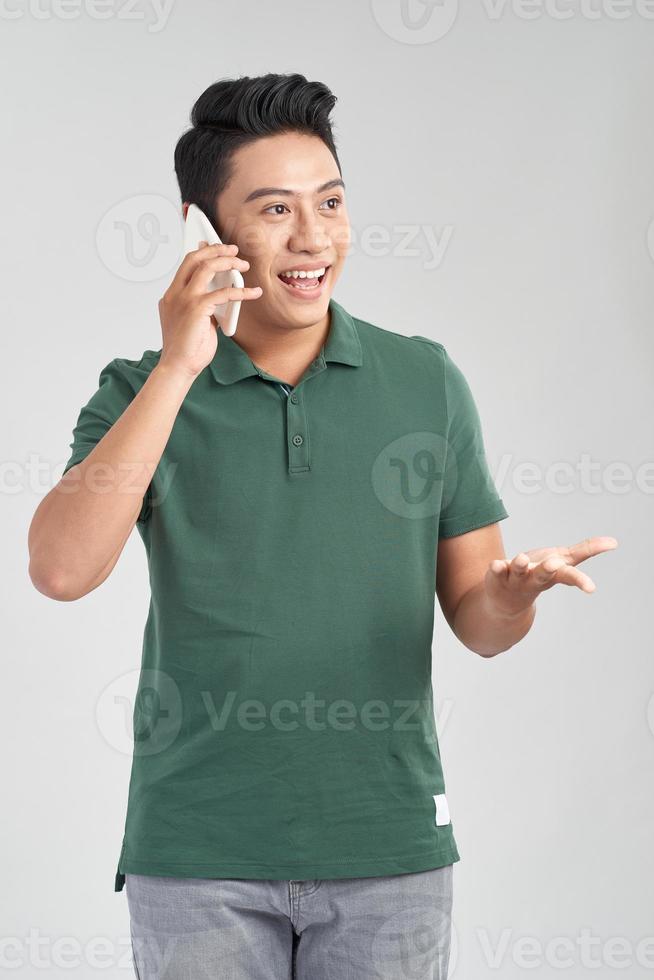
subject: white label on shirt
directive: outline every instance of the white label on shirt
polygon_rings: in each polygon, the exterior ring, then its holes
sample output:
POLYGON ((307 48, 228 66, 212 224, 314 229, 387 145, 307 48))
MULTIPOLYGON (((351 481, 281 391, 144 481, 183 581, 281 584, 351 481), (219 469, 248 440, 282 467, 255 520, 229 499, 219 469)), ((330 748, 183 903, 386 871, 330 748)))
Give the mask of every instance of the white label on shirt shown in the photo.
POLYGON ((445 794, 438 794, 433 797, 435 803, 436 813, 435 823, 438 826, 446 825, 450 823, 450 816, 449 809, 445 794))

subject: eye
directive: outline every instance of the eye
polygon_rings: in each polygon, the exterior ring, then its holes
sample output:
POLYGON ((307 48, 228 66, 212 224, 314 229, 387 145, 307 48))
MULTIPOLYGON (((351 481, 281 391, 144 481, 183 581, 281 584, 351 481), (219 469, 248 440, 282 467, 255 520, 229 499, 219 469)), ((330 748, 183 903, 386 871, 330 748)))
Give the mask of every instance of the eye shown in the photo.
MULTIPOLYGON (((280 202, 269 206, 264 209, 264 213, 272 213, 278 215, 283 214, 283 211, 289 211, 285 204, 280 202), (284 209, 281 211, 273 211, 277 208, 284 209)), ((337 196, 327 199, 326 204, 330 204, 331 202, 335 202, 335 207, 328 207, 327 210, 335 211, 342 206, 342 199, 337 196)))
POLYGON ((281 203, 277 203, 272 205, 265 209, 264 208, 264 213, 268 213, 270 212, 272 208, 286 208, 286 210, 288 210, 285 205, 281 203))
POLYGON ((336 211, 342 205, 342 201, 340 197, 336 196, 329 199, 324 203, 336 202, 336 207, 328 208, 328 210, 336 211))

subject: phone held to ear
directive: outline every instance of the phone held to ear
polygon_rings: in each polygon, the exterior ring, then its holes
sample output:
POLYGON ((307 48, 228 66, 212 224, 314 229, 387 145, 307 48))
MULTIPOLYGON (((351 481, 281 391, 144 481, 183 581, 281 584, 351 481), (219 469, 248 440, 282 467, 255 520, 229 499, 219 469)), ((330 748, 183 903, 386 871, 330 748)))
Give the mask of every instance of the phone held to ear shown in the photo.
MULTIPOLYGON (((194 204, 189 205, 184 225, 184 255, 199 248, 200 241, 205 241, 210 245, 222 243, 211 223, 204 213, 194 204)), ((227 336, 233 336, 236 331, 241 302, 229 300, 225 303, 217 305, 214 310, 214 315, 223 333, 227 336)), ((208 292, 231 286, 243 288, 245 284, 241 273, 236 268, 216 273, 209 285, 208 292)))

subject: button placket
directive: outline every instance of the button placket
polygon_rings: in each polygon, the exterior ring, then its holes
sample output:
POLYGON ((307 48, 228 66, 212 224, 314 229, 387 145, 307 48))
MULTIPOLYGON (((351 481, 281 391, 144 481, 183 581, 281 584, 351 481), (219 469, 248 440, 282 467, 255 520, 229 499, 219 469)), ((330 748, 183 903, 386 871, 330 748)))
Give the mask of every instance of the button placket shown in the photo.
POLYGON ((294 401, 290 396, 287 400, 287 416, 288 468, 289 473, 306 472, 310 467, 308 428, 306 414, 303 400, 300 394, 294 391, 295 397, 294 401))
POLYGON ((287 420, 288 470, 290 474, 310 471, 309 426, 303 398, 304 387, 309 380, 326 368, 326 364, 322 353, 311 363, 304 375, 287 398, 287 420))

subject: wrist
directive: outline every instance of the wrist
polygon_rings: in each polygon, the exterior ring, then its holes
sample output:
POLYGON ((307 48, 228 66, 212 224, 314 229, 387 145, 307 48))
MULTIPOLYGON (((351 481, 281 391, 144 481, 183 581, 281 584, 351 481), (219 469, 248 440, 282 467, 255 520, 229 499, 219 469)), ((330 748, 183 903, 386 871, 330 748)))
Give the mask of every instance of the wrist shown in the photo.
POLYGON ((182 388, 190 388, 199 374, 193 372, 182 366, 160 358, 153 370, 151 374, 155 374, 159 377, 163 377, 182 388))

